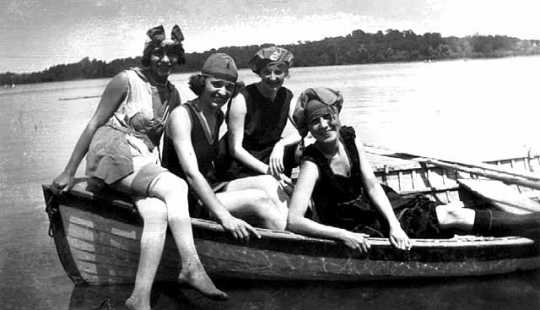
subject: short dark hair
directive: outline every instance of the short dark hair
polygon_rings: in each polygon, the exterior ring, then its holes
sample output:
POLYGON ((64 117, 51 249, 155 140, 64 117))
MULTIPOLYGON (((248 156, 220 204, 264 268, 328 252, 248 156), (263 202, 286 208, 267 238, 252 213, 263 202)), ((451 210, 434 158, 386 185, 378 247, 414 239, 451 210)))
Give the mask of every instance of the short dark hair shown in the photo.
POLYGON ((206 77, 201 74, 194 74, 189 77, 189 79, 188 83, 189 87, 197 96, 201 95, 204 89, 205 85, 206 77))
MULTIPOLYGON (((205 87, 206 79, 209 76, 200 74, 194 74, 189 77, 189 79, 188 83, 189 87, 197 96, 201 95, 205 87)), ((235 89, 233 92, 232 97, 235 97, 240 91, 242 89, 246 86, 245 85, 242 81, 238 81, 236 82, 235 83, 235 89)))

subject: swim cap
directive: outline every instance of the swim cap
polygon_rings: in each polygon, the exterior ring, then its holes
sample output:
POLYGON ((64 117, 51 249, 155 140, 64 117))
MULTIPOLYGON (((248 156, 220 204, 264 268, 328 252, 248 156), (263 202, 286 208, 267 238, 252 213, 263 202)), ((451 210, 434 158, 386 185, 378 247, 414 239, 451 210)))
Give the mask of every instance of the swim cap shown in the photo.
POLYGON ((285 64, 289 67, 293 65, 294 56, 291 52, 286 49, 280 47, 274 46, 261 48, 249 62, 249 65, 252 71, 258 74, 262 68, 271 63, 281 63, 285 64))
POLYGON ((323 116, 329 113, 333 115, 337 116, 341 110, 343 103, 343 97, 338 91, 328 88, 308 88, 301 93, 299 97, 293 113, 293 119, 296 127, 303 137, 308 133, 308 124, 314 119, 318 117, 323 116))
POLYGON ((171 39, 166 39, 165 33, 163 25, 162 25, 151 28, 147 32, 148 39, 145 43, 142 57, 141 62, 143 66, 148 66, 150 63, 150 59, 152 51, 157 47, 161 47, 168 46, 173 53, 178 57, 178 64, 185 64, 185 53, 181 42, 185 39, 180 28, 178 25, 174 25, 171 31, 171 39))
POLYGON ((204 75, 209 75, 221 79, 233 82, 236 82, 238 77, 238 72, 237 67, 232 57, 224 53, 214 53, 209 56, 203 65, 201 72, 204 75))

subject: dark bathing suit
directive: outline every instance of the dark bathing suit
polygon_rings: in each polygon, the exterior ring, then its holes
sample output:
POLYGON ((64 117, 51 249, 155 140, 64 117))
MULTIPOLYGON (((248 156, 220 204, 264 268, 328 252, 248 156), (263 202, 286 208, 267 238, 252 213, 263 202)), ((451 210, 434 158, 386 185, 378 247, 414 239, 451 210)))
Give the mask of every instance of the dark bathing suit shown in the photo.
MULTIPOLYGON (((341 137, 344 143, 345 149, 351 161, 351 176, 347 177, 334 174, 330 167, 328 159, 313 145, 307 147, 301 161, 307 160, 316 164, 319 169, 319 179, 316 184, 313 193, 313 199, 315 203, 315 214, 319 222, 324 224, 342 228, 353 231, 365 233, 375 237, 387 237, 389 232, 387 221, 382 217, 377 209, 364 194, 358 151, 355 142, 355 133, 353 128, 344 126, 340 131, 341 137)), ((435 212, 435 208, 438 204, 421 195, 411 198, 403 198, 390 188, 382 185, 404 231, 412 238, 449 238, 454 235, 440 230, 435 212)))
MULTIPOLYGON (((219 182, 215 176, 215 170, 214 163, 218 155, 219 145, 218 134, 219 136, 219 129, 224 119, 223 113, 219 110, 216 113, 216 125, 214 131, 211 135, 207 134, 205 129, 202 124, 195 105, 193 101, 189 101, 185 105, 189 113, 192 126, 191 133, 191 139, 197 159, 198 167, 200 171, 213 189, 222 188, 225 183, 219 182)), ((172 140, 165 134, 164 139, 162 161, 162 165, 170 171, 181 178, 186 179, 185 174, 179 162, 172 140)), ((207 213, 199 207, 198 198, 197 194, 190 189, 189 196, 190 213, 192 217, 207 217, 207 213)))
MULTIPOLYGON (((250 84, 240 91, 246 99, 246 112, 244 128, 243 147, 252 155, 264 163, 268 164, 271 153, 275 144, 281 139, 281 135, 286 125, 290 107, 290 103, 293 96, 291 91, 284 87, 280 87, 273 102, 261 94, 257 88, 256 84, 250 84)), ((220 169, 224 179, 228 180, 250 176, 260 175, 260 173, 252 170, 236 160, 231 159, 227 162, 222 163, 220 169)), ((294 158, 296 145, 286 147, 284 153, 284 159, 285 173, 289 175, 294 165, 294 158)))

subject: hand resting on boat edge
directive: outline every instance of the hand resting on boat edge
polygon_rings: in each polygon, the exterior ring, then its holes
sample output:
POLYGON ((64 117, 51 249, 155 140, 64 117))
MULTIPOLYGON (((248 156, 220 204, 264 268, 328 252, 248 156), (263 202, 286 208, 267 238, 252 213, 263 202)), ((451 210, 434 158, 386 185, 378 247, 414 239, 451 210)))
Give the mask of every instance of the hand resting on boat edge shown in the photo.
POLYGON ((392 245, 399 249, 408 250, 412 245, 409 236, 416 238, 448 238, 453 236, 455 232, 492 236, 517 235, 538 238, 540 225, 540 213, 517 215, 487 208, 475 210, 463 207, 457 203, 445 205, 432 201, 425 197, 403 198, 387 187, 383 188, 378 182, 367 159, 361 142, 357 137, 353 128, 341 125, 339 116, 343 103, 343 98, 339 92, 326 88, 308 88, 300 95, 293 116, 296 125, 301 135, 305 137, 308 132, 315 138, 315 142, 306 148, 302 157, 298 179, 290 202, 287 229, 297 233, 343 241, 350 248, 366 251, 370 247, 366 235, 388 237, 392 245), (311 198, 314 202, 314 207, 308 210, 308 204, 311 198))

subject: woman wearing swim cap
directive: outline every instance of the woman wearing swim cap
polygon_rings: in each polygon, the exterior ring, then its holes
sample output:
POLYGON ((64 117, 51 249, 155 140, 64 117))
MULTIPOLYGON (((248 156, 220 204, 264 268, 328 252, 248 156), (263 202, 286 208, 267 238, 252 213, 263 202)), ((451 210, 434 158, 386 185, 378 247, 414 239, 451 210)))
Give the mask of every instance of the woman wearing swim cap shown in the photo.
POLYGON ((202 68, 201 73, 191 76, 189 83, 192 90, 198 97, 173 110, 167 124, 164 143, 163 164, 169 170, 187 181, 190 186, 190 205, 193 209, 193 214, 198 217, 210 217, 216 219, 235 239, 248 240, 251 236, 260 237, 256 230, 241 218, 249 218, 252 223, 266 228, 283 230, 285 226, 287 213, 285 200, 281 201, 278 196, 278 182, 270 176, 258 176, 232 180, 226 183, 218 181, 215 175, 215 163, 219 150, 219 131, 224 119, 221 109, 238 91, 241 84, 237 82, 238 74, 234 60, 228 54, 216 53, 209 56, 202 68))
POLYGON ((170 39, 166 38, 163 26, 154 27, 147 32, 148 39, 145 45, 142 60, 142 68, 135 68, 119 72, 107 85, 96 110, 80 137, 65 169, 52 183, 58 190, 67 191, 72 187, 74 175, 82 159, 86 155, 86 175, 90 178, 88 182, 100 187, 104 186, 116 191, 124 193, 131 197, 143 221, 140 255, 133 292, 126 302, 127 307, 131 309, 150 309, 150 293, 163 250, 167 228, 169 226, 180 255, 182 268, 178 278, 179 282, 189 284, 207 296, 216 299, 224 299, 228 296, 216 288, 204 270, 195 249, 188 207, 187 194, 188 189, 186 182, 160 166, 158 145, 165 123, 171 110, 180 104, 180 96, 173 84, 169 82, 168 77, 176 65, 185 63, 184 51, 182 45, 183 36, 179 27, 174 25, 170 39))
POLYGON ((307 147, 302 156, 299 176, 290 201, 287 229, 296 232, 341 241, 350 248, 367 253, 370 246, 365 236, 388 237, 393 246, 402 250, 409 250, 413 244, 408 236, 416 238, 451 238, 455 231, 489 235, 509 235, 516 234, 539 238, 540 214, 517 215, 493 210, 476 210, 464 208, 462 203, 440 204, 420 195, 409 199, 403 198, 388 187, 382 187, 378 182, 365 155, 361 141, 356 141, 354 128, 340 125, 339 114, 344 100, 339 92, 326 88, 310 88, 301 93, 293 115, 296 126, 303 137, 309 132, 315 138, 315 142, 307 147), (313 216, 306 215, 311 198, 314 203, 313 216))
POLYGON ((239 95, 232 100, 228 112, 228 148, 231 155, 234 160, 226 170, 225 177, 230 178, 266 174, 272 175, 281 181, 283 185, 291 185, 288 176, 295 164, 295 151, 300 138, 294 129, 284 137, 284 130, 287 124, 290 111, 290 102, 293 96, 292 92, 283 86, 285 80, 293 63, 293 54, 282 47, 271 46, 259 50, 249 63, 252 71, 260 77, 260 81, 249 85, 240 91, 239 95))

